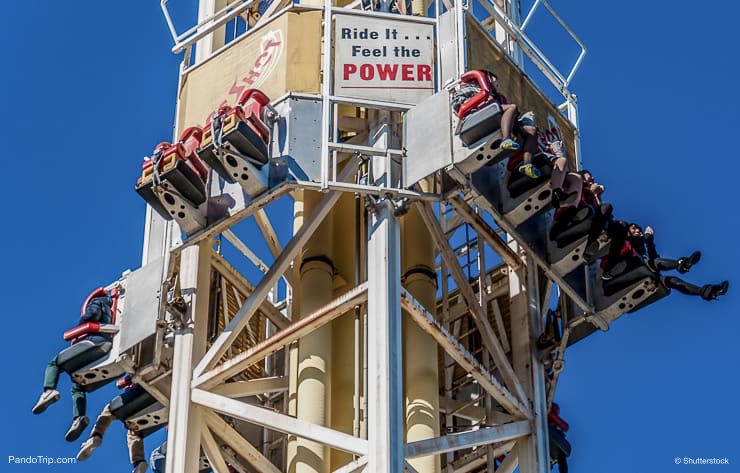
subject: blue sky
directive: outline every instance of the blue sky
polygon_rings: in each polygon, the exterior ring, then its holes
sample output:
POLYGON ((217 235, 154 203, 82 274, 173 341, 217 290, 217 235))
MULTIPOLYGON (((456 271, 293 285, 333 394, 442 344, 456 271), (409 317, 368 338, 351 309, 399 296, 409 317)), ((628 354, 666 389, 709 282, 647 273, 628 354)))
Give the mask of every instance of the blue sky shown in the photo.
MULTIPOLYGON (((674 457, 728 457, 731 465, 740 464, 739 438, 740 412, 733 407, 736 400, 740 303, 737 295, 738 231, 732 119, 740 106, 736 83, 734 20, 740 8, 729 2, 711 9, 686 0, 645 2, 637 12, 628 12, 616 2, 558 1, 551 3, 590 49, 570 89, 579 96, 583 162, 607 188, 606 198, 614 204, 616 216, 654 226, 659 251, 666 256, 679 256, 701 248, 703 259, 686 277, 696 283, 730 280, 730 293, 715 303, 678 294, 617 321, 608 333, 598 333, 568 350, 557 397, 570 428, 572 472, 672 471, 708 468, 735 471, 738 467, 674 465, 674 457)), ((156 0, 127 4, 73 3, 30 0, 6 4, 2 17, 0 60, 0 137, 5 145, 6 213, 1 237, 4 250, 0 306, 6 322, 2 355, 6 363, 6 387, 0 395, 6 410, 6 439, 0 448, 0 463, 10 456, 72 457, 80 444, 62 439, 70 420, 69 381, 61 379, 62 400, 39 417, 29 412, 39 393, 45 364, 64 344, 60 334, 75 324, 80 305, 90 289, 114 280, 123 270, 140 266, 144 203, 133 190, 142 159, 157 143, 171 136, 179 59, 170 53, 172 42, 156 0)), ((69 470, 83 472, 128 468, 123 427, 116 422, 91 460, 73 466, 9 465, 3 471, 69 470)), ((573 48, 559 37, 542 48, 563 65, 574 59, 573 48)), ((88 413, 92 418, 116 392, 112 386, 89 395, 88 413)), ((163 439, 160 433, 147 440, 147 453, 163 439)))

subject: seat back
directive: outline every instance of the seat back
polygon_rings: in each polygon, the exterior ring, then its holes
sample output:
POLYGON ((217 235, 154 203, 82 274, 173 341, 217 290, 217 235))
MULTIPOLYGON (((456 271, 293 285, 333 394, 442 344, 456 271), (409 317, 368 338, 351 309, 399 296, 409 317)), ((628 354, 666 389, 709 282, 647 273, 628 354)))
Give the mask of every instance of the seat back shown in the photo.
POLYGON ((553 459, 557 459, 561 451, 566 457, 570 455, 571 451, 571 446, 563 433, 559 430, 550 426, 549 431, 549 436, 550 454, 553 459))
POLYGON ((118 419, 124 422, 129 430, 140 432, 142 436, 149 435, 166 424, 168 417, 168 412, 165 406, 158 401, 149 393, 140 386, 136 386, 115 397, 110 403, 110 409, 112 414, 118 419))
POLYGON ((500 129, 500 123, 502 114, 502 110, 499 104, 495 102, 492 102, 481 109, 467 115, 458 125, 460 139, 467 147, 500 129))
POLYGON ((492 93, 492 88, 485 72, 480 70, 473 70, 467 72, 461 76, 461 83, 476 83, 480 88, 482 90, 461 105, 457 112, 458 118, 463 119, 471 112, 484 106, 486 102, 492 100, 491 91, 492 93))
POLYGON ((640 265, 640 266, 628 269, 609 280, 603 281, 602 285, 605 296, 610 296, 646 278, 652 278, 657 280, 655 274, 644 265, 640 265))
POLYGON ((265 112, 265 108, 270 104, 270 98, 261 91, 257 89, 247 89, 240 97, 238 104, 242 107, 244 117, 254 126, 255 130, 266 144, 269 142, 270 130, 264 122, 265 112), (251 101, 247 106, 246 104, 251 100, 251 101))
MULTIPOLYGON (((97 389, 112 381, 126 370, 121 366, 108 360, 117 358, 117 332, 119 327, 115 326, 120 296, 119 288, 114 288, 109 292, 112 300, 111 313, 111 325, 105 324, 90 324, 90 330, 97 326, 99 331, 96 337, 95 332, 86 332, 88 337, 75 343, 70 347, 59 354, 57 358, 57 362, 61 369, 67 372, 75 383, 79 384, 87 392, 97 389)), ((86 323, 67 332, 77 330, 83 330, 86 323)))
POLYGON ((157 402, 153 396, 139 386, 135 386, 125 391, 111 400, 110 405, 111 412, 118 420, 125 420, 141 410, 146 408, 157 402))
POLYGON ((57 364, 61 370, 71 374, 105 356, 109 353, 112 347, 112 342, 109 340, 95 342, 88 340, 83 340, 63 350, 57 355, 57 364))

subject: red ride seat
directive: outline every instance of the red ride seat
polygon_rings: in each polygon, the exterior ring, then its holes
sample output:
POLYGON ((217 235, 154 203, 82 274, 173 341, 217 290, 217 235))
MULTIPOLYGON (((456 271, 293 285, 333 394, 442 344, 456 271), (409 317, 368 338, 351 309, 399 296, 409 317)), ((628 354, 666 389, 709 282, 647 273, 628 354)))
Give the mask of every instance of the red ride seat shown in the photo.
MULTIPOLYGON (((111 313, 111 327, 95 322, 86 322, 64 332, 64 340, 71 340, 72 345, 60 352, 57 356, 57 363, 60 369, 70 374, 70 375, 84 367, 104 357, 112 350, 112 337, 111 328, 115 323, 115 315, 119 294, 118 289, 112 289, 111 294, 112 302, 111 313), (79 340, 80 337, 95 334, 102 335, 94 340, 85 339, 79 340)), ((93 298, 107 296, 107 291, 102 287, 95 290, 87 297, 82 306, 81 315, 85 313, 85 309, 93 298)))
POLYGON ((264 121, 265 111, 271 100, 258 89, 248 89, 241 96, 235 107, 226 106, 220 107, 211 121, 205 128, 201 147, 198 151, 199 156, 222 177, 229 182, 247 179, 244 175, 245 171, 235 157, 226 153, 219 159, 214 140, 213 134, 214 130, 219 133, 222 146, 226 144, 241 155, 249 159, 254 166, 261 168, 269 159, 269 153, 268 146, 270 138, 270 131, 264 121), (251 99, 252 102, 246 105, 251 99))
POLYGON ((165 219, 173 219, 171 213, 167 211, 154 193, 153 187, 163 182, 166 187, 171 186, 196 208, 206 200, 206 191, 205 186, 208 176, 208 171, 196 152, 202 138, 202 130, 197 127, 190 127, 184 131, 178 143, 172 144, 165 142, 161 143, 155 148, 154 157, 146 159, 142 165, 142 174, 135 187, 136 191, 165 219), (158 162, 156 181, 155 174, 154 161, 158 162))
POLYGON ((501 105, 493 99, 491 86, 485 72, 480 70, 474 70, 466 73, 461 77, 461 83, 477 83, 481 90, 480 92, 463 103, 458 110, 458 117, 461 121, 458 127, 460 139, 467 147, 500 129, 502 110, 501 105))

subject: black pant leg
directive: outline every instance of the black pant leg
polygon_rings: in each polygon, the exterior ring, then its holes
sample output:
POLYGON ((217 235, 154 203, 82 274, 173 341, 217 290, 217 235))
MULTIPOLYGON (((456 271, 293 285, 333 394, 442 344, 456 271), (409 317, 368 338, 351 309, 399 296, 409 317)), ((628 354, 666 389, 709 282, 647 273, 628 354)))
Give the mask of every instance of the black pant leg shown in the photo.
POLYGON ((702 288, 674 276, 666 276, 663 281, 666 287, 677 290, 682 293, 687 295, 691 295, 700 296, 702 293, 702 288))

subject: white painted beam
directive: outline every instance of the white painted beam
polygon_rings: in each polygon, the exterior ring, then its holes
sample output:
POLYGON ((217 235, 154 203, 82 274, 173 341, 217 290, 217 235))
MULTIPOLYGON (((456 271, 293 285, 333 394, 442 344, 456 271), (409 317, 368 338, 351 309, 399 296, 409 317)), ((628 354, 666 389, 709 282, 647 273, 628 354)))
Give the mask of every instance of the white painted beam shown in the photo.
MULTIPOLYGON (((475 471, 479 471, 479 467, 485 465, 487 461, 487 449, 481 449, 477 449, 455 460, 451 465, 453 473, 469 473, 475 471)), ((506 454, 511 451, 516 444, 516 441, 509 441, 504 443, 496 445, 493 449, 493 455, 498 456, 506 454)))
POLYGON ((517 255, 479 215, 475 213, 471 207, 459 196, 454 196, 448 201, 458 214, 475 230, 479 237, 485 241, 490 247, 496 251, 505 263, 514 269, 516 269, 523 265, 521 258, 517 255))
POLYGON ((295 322, 288 327, 246 351, 235 356, 197 378, 193 382, 192 387, 207 389, 211 388, 247 368, 253 364, 263 359, 268 355, 277 351, 302 337, 306 334, 324 325, 353 307, 365 301, 367 297, 367 283, 363 283, 311 314, 295 322))
POLYGON ((230 382, 218 385, 211 389, 211 392, 232 398, 237 398, 257 395, 267 393, 287 391, 288 389, 289 380, 287 376, 253 379, 244 381, 230 382))
POLYGON ((209 461, 211 467, 215 473, 229 473, 229 469, 218 445, 206 423, 201 423, 201 445, 209 461))
POLYGON ((368 451, 368 444, 366 440, 354 437, 350 435, 321 426, 313 424, 257 406, 245 403, 223 396, 198 389, 192 389, 192 402, 229 416, 233 417, 277 431, 318 442, 343 451, 358 455, 366 455, 368 451))
MULTIPOLYGON (((249 298, 255 290, 254 286, 247 281, 240 273, 219 254, 212 252, 212 264, 215 270, 217 270, 229 284, 249 298)), ((259 309, 272 323, 280 329, 287 327, 292 322, 276 308, 270 300, 264 299, 259 309)), ((227 320, 227 324, 231 321, 227 320)))
POLYGON ((482 387, 497 400, 501 406, 508 410, 511 414, 520 419, 528 417, 526 408, 504 387, 461 345, 415 300, 407 291, 403 290, 401 296, 402 306, 424 331, 430 334, 441 347, 464 369, 479 382, 482 387))
POLYGON ((268 460, 249 442, 237 431, 222 418, 215 413, 206 409, 201 409, 203 418, 208 426, 213 432, 217 432, 219 438, 236 452, 260 472, 265 473, 281 473, 279 469, 268 460))
POLYGON ((525 420, 497 426, 482 428, 466 432, 450 434, 435 438, 413 442, 406 445, 406 458, 411 458, 429 455, 433 454, 437 454, 499 442, 503 442, 522 437, 530 433, 530 427, 529 422, 525 420))
MULTIPOLYGON (((288 268, 291 263, 331 210, 340 197, 342 193, 338 192, 331 192, 322 199, 311 214, 305 220, 305 224, 299 229, 258 285, 253 293, 225 329, 214 342, 203 358, 194 369, 194 376, 199 376, 209 367, 214 366, 231 345, 252 316, 266 298, 269 291, 288 268)), ((345 181, 355 173, 359 164, 359 160, 355 159, 346 164, 337 180, 345 181)))
MULTIPOLYGON (((368 410, 367 419, 369 450, 368 470, 372 472, 398 472, 404 468, 404 422, 402 316, 400 299, 401 283, 400 269, 401 265, 400 224, 391 211, 389 200, 383 200, 369 217, 368 225, 367 258, 368 296, 367 313, 367 356, 368 360, 367 385, 368 410)), ((381 136, 374 144, 378 146, 390 146, 390 113, 378 113, 376 125, 371 130, 374 137, 381 136)), ((379 180, 375 183, 392 187, 391 159, 377 158, 373 160, 373 175, 379 180)))
POLYGON ((226 229, 222 234, 235 248, 245 256, 263 273, 268 271, 269 267, 230 229, 226 229))
POLYGON ((368 461, 368 457, 369 456, 365 455, 333 471, 332 473, 353 473, 360 472, 367 465, 368 461))
POLYGON ((457 259, 444 236, 439 222, 436 218, 429 204, 422 202, 417 202, 420 213, 445 263, 448 267, 461 293, 465 299, 473 315, 474 320, 480 332, 482 341, 498 368, 506 384, 516 396, 518 401, 526 415, 530 415, 528 406, 525 402, 527 397, 525 392, 506 356, 506 354, 491 327, 485 312, 478 302, 457 259))
POLYGON ((468 406, 460 401, 442 396, 440 396, 439 405, 442 413, 469 420, 475 423, 485 421, 488 425, 509 423, 515 420, 511 415, 496 411, 493 411, 488 419, 484 407, 468 406))

